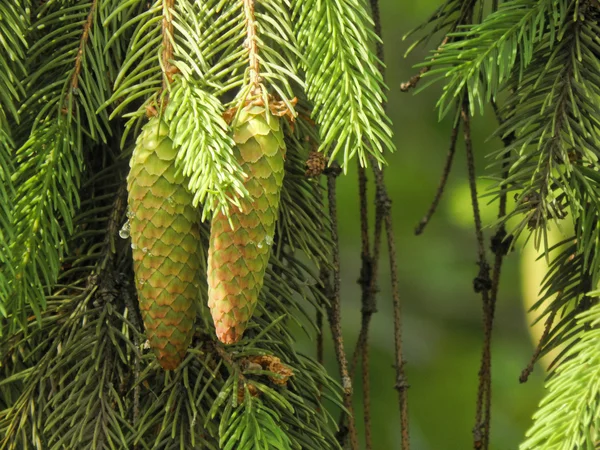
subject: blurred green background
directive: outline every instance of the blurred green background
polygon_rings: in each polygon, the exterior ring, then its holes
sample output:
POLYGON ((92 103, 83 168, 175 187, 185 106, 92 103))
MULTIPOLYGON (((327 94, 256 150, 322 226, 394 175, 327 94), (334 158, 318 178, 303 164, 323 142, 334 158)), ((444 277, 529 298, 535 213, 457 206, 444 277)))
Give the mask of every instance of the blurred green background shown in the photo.
MULTIPOLYGON (((408 2, 380 0, 389 93, 388 111, 393 123, 397 153, 387 156, 386 183, 393 202, 393 217, 399 262, 400 292, 403 304, 404 347, 408 382, 412 450, 448 450, 472 448, 472 429, 474 422, 478 371, 483 337, 481 299, 473 292, 472 281, 477 272, 475 240, 463 147, 460 140, 451 177, 438 212, 422 236, 414 236, 414 228, 429 206, 437 186, 449 145, 450 120, 439 121, 435 105, 442 85, 435 85, 418 94, 400 92, 399 85, 417 72, 412 66, 422 60, 438 44, 437 40, 417 49, 405 59, 403 55, 413 40, 402 41, 403 35, 426 19, 439 4, 439 0, 408 2)), ((543 370, 537 366, 527 384, 519 384, 518 377, 533 352, 521 291, 521 246, 505 260, 498 302, 493 340, 492 434, 491 450, 515 450, 531 422, 531 416, 543 393, 543 370)), ((372 362, 371 369, 374 449, 400 449, 399 416, 394 382, 393 329, 389 270, 387 266, 387 253, 382 253, 377 314, 373 318, 370 335, 372 362)), ((360 325, 360 289, 356 283, 360 269, 360 243, 356 169, 352 166, 346 176, 339 179, 339 201, 344 335, 347 352, 353 351, 360 325)), ((477 154, 479 175, 485 175, 485 155, 501 146, 500 140, 489 138, 496 124, 492 113, 482 117, 474 117, 472 125, 475 150, 477 154)), ((497 213, 497 205, 487 205, 485 198, 482 202, 484 223, 491 226, 497 213)), ((330 373, 337 374, 333 350, 330 345, 325 351, 330 373)), ((362 446, 362 407, 357 400, 355 410, 362 446)), ((314 343, 302 342, 303 350, 314 353, 314 343)), ((360 383, 355 383, 356 398, 361 399, 360 383)), ((479 184, 480 193, 484 191, 486 183, 482 178, 479 184)), ((369 195, 375 191, 370 183, 369 195)))

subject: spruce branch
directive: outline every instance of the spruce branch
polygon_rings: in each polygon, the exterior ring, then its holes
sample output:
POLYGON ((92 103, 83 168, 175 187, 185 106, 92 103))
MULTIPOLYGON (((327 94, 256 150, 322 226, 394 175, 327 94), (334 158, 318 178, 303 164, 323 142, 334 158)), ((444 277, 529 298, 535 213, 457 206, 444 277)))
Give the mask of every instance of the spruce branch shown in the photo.
POLYGON ((29 72, 24 84, 29 96, 20 109, 25 135, 15 155, 15 170, 11 178, 16 186, 12 228, 15 236, 11 243, 11 251, 15 273, 9 282, 13 295, 8 296, 6 308, 14 320, 25 326, 25 310, 30 307, 39 320, 46 303, 44 288, 50 289, 57 279, 60 263, 67 249, 67 238, 73 231, 73 218, 79 206, 79 189, 86 155, 83 148, 106 140, 110 132, 107 113, 96 114, 96 109, 109 95, 108 77, 110 76, 111 56, 105 55, 103 44, 112 30, 101 27, 101 15, 97 1, 82 1, 67 10, 59 2, 51 1, 38 6, 33 15, 33 30, 45 30, 41 33, 34 31, 35 44, 28 50, 29 72))
POLYGON ((260 64, 258 56, 258 48, 256 34, 256 22, 254 8, 254 0, 243 0, 245 20, 246 32, 245 46, 248 48, 249 80, 251 87, 251 93, 254 95, 259 95, 260 91, 260 64))
POLYGON ((390 122, 382 108, 384 84, 382 76, 377 68, 377 58, 370 49, 371 43, 379 40, 372 28, 373 24, 368 14, 364 0, 339 0, 324 2, 312 0, 293 2, 293 14, 299 46, 303 55, 302 66, 306 74, 306 91, 309 99, 314 106, 312 116, 320 127, 321 139, 320 151, 329 155, 332 160, 341 152, 341 167, 346 170, 350 158, 357 156, 364 167, 367 163, 367 154, 372 154, 378 164, 385 162, 382 153, 386 147, 389 151, 395 150, 391 138, 390 122))
POLYGON ((19 101, 23 98, 25 91, 21 81, 26 72, 26 58, 28 43, 26 38, 29 25, 26 10, 26 3, 22 0, 17 0, 11 2, 0 4, 0 70, 2 74, 0 78, 0 111, 2 130, 9 134, 4 122, 9 115, 18 120, 19 101))
POLYGON ((169 85, 172 83, 175 67, 172 63, 173 53, 173 40, 174 30, 171 11, 176 0, 163 0, 162 5, 162 45, 161 66, 163 74, 163 90, 167 90, 169 85))
POLYGON ((245 175, 234 156, 233 149, 234 143, 229 134, 229 127, 222 117, 223 107, 218 99, 201 88, 192 78, 176 76, 170 88, 170 99, 164 118, 169 125, 170 133, 174 147, 178 149, 176 162, 187 179, 188 187, 194 195, 194 205, 203 207, 203 220, 213 211, 221 210, 225 215, 230 205, 239 206, 239 198, 249 195, 241 180, 245 175))
POLYGON ((451 79, 444 84, 444 92, 438 102, 440 116, 444 116, 452 107, 454 101, 462 95, 463 89, 467 90, 472 115, 476 107, 483 112, 483 105, 495 98, 511 75, 517 61, 523 69, 531 63, 534 53, 534 47, 544 35, 547 26, 552 30, 557 24, 553 19, 558 17, 564 1, 556 2, 548 0, 513 0, 502 3, 498 10, 487 16, 482 23, 464 26, 464 21, 455 22, 459 25, 449 33, 451 40, 440 48, 425 62, 418 66, 431 67, 424 76, 435 76, 432 82, 451 79))
POLYGON ((527 433, 528 439, 521 445, 520 450, 544 448, 556 450, 573 449, 577 450, 588 448, 598 440, 598 411, 600 407, 598 400, 600 396, 599 387, 600 373, 598 369, 600 365, 598 348, 600 344, 600 332, 598 326, 600 322, 600 307, 597 303, 587 311, 578 314, 575 320, 580 331, 568 340, 569 348, 561 365, 556 368, 554 376, 546 383, 547 393, 534 416, 534 423, 527 433))

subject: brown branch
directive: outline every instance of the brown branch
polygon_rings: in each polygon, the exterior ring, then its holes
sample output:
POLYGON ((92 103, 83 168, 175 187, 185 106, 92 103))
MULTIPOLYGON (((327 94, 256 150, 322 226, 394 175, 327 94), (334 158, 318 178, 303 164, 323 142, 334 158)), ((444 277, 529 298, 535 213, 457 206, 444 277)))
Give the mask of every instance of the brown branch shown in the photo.
POLYGON ((521 374, 519 378, 519 382, 523 383, 527 382, 529 377, 533 371, 534 365, 537 361, 545 345, 551 330, 556 313, 556 310, 550 314, 546 320, 543 334, 542 335, 528 364, 521 374))
POLYGON ((175 0, 163 0, 163 10, 162 33, 162 45, 163 49, 161 58, 163 67, 163 91, 167 90, 168 86, 173 80, 172 78, 174 73, 176 73, 177 69, 171 62, 173 58, 173 44, 172 42, 174 29, 172 19, 171 10, 174 6, 175 0))
MULTIPOLYGON (((514 133, 511 133, 502 139, 505 149, 503 156, 503 166, 502 178, 503 182, 501 189, 499 201, 498 216, 499 224, 491 241, 491 248, 495 256, 492 274, 490 301, 487 317, 488 319, 487 327, 489 327, 489 338, 491 341, 491 336, 500 283, 500 280, 504 258, 508 253, 512 244, 512 237, 507 235, 504 219, 507 213, 507 187, 505 183, 509 176, 510 160, 510 147, 515 139, 514 133)), ((485 448, 489 447, 489 432, 491 424, 491 367, 488 381, 489 385, 485 399, 485 404, 484 427, 488 431, 485 436, 485 448)), ((502 126, 503 121, 495 102, 491 101, 499 126, 502 126)), ((487 342, 490 354, 490 366, 491 364, 491 342, 487 342)))
POLYGON ((435 196, 426 215, 421 220, 415 229, 415 234, 418 235, 422 234, 424 230, 435 213, 443 195, 450 174, 455 153, 460 123, 458 120, 456 124, 453 128, 451 135, 451 142, 442 174, 435 196))
POLYGON ((372 438, 371 411, 370 390, 370 360, 369 347, 365 339, 365 344, 361 352, 362 356, 362 377, 363 399, 363 412, 365 431, 365 449, 369 450, 373 449, 372 438))
MULTIPOLYGON (((368 229, 367 182, 365 168, 358 165, 360 214, 361 218, 361 274, 359 280, 362 293, 361 297, 362 307, 361 312, 362 320, 359 336, 353 355, 350 368, 350 375, 353 376, 359 351, 362 355, 362 378, 363 400, 363 417, 365 428, 365 440, 366 450, 372 450, 372 437, 370 395, 370 363, 368 339, 369 328, 371 317, 376 311, 376 295, 377 264, 371 256, 368 229)), ((379 229, 379 236, 375 238, 375 254, 378 261, 379 250, 381 239, 381 219, 379 216, 376 221, 376 230, 379 229)))
MULTIPOLYGON (((396 247, 394 237, 394 232, 391 213, 391 203, 385 186, 383 169, 379 167, 373 156, 368 157, 374 173, 376 188, 376 213, 375 236, 370 292, 372 299, 368 306, 375 310, 375 299, 377 271, 381 238, 382 221, 385 225, 387 240, 391 278, 393 304, 394 326, 395 360, 396 377, 395 388, 398 393, 400 416, 401 446, 402 450, 409 450, 410 446, 408 422, 408 401, 407 390, 409 386, 407 382, 404 367, 402 337, 401 306, 399 291, 399 286, 396 247)), ((382 77, 385 81, 384 64, 385 58, 380 13, 378 0, 371 0, 371 9, 376 33, 379 38, 377 45, 377 55, 380 61, 379 68, 382 77)), ((383 101, 382 107, 386 110, 386 105, 383 101)))
POLYGON ((361 327, 350 365, 350 374, 353 375, 358 363, 358 358, 360 354, 368 345, 368 337, 370 321, 372 316, 377 310, 376 302, 378 266, 381 243, 383 215, 380 207, 376 207, 375 231, 374 242, 373 255, 370 255, 369 248, 368 228, 366 198, 366 175, 363 168, 359 168, 359 187, 360 203, 361 225, 361 243, 362 248, 361 253, 362 264, 360 277, 358 281, 361 286, 361 301, 362 305, 361 312, 361 327))
MULTIPOLYGON (((422 77, 430 70, 432 66, 431 65, 422 67, 418 73, 414 75, 407 81, 400 84, 400 90, 403 92, 408 92, 412 89, 416 88, 422 77)), ((438 55, 439 57, 439 52, 444 45, 449 42, 449 36, 446 36, 442 41, 438 47, 436 53, 431 61, 433 62, 438 55)))
POLYGON ((341 321, 341 307, 340 288, 341 284, 340 271, 339 240, 338 234, 336 188, 336 180, 341 172, 338 163, 333 163, 331 167, 326 170, 328 190, 328 195, 329 211, 331 222, 331 229, 333 253, 333 285, 329 282, 328 278, 324 280, 328 291, 330 303, 328 310, 328 314, 332 335, 334 342, 334 347, 342 381, 344 405, 347 411, 348 419, 348 429, 350 440, 350 445, 352 450, 358 450, 358 443, 352 401, 352 382, 348 370, 348 366, 343 339, 341 321))
POLYGON ((490 413, 488 409, 491 402, 491 339, 493 320, 493 313, 490 300, 490 291, 492 284, 489 273, 489 267, 486 257, 482 223, 480 214, 476 182, 476 175, 471 136, 468 100, 465 95, 461 110, 461 115, 464 126, 464 135, 467 158, 468 174, 477 243, 479 272, 474 281, 474 288, 476 292, 481 293, 483 308, 484 340, 479 375, 475 425, 473 429, 473 443, 474 449, 488 449, 490 428, 490 413))
POLYGON ((248 48, 249 54, 249 73, 250 83, 252 87, 252 94, 258 94, 260 91, 260 72, 257 41, 256 34, 256 24, 254 6, 254 0, 243 0, 245 18, 246 22, 245 24, 246 28, 246 40, 245 44, 248 48))
POLYGON ((410 446, 408 422, 408 400, 407 391, 409 387, 406 377, 404 367, 402 337, 401 304, 399 292, 399 287, 398 270, 396 249, 391 211, 391 201, 388 196, 384 183, 382 170, 373 165, 376 179, 376 183, 380 186, 381 204, 383 209, 388 248, 392 290, 394 323, 395 362, 396 372, 396 377, 395 388, 398 392, 400 413, 401 417, 401 436, 402 450, 409 450, 410 446))
POLYGON ((83 56, 85 47, 89 39, 90 30, 93 23, 94 16, 97 6, 97 0, 93 0, 86 21, 83 26, 83 32, 80 41, 80 43, 75 61, 75 68, 71 80, 71 92, 78 89, 79 83, 79 77, 81 70, 83 56))

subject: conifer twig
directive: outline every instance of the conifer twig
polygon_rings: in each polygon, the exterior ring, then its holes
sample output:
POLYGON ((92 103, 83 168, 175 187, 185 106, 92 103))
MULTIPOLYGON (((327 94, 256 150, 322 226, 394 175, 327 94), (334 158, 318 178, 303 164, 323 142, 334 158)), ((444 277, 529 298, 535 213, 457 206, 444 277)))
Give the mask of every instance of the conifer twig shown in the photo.
POLYGON ((388 196, 383 177, 383 170, 373 166, 375 174, 376 183, 379 187, 379 202, 384 221, 387 239, 392 290, 394 326, 395 360, 396 375, 395 388, 398 393, 401 425, 400 423, 402 450, 409 450, 410 446, 408 422, 408 385, 404 368, 405 363, 403 357, 402 330, 402 317, 398 273, 397 258, 393 224, 391 214, 391 201, 388 196))
MULTIPOLYGON (((497 299, 499 290, 501 273, 504 258, 508 253, 511 246, 511 240, 507 235, 504 219, 507 213, 507 187, 502 185, 499 201, 498 216, 499 224, 493 237, 491 242, 492 250, 495 255, 494 264, 492 272, 490 303, 488 312, 490 333, 489 339, 491 339, 491 334, 497 299)), ((488 432, 486 435, 486 449, 489 444, 489 433, 491 417, 491 368, 488 380, 489 386, 486 398, 484 423, 488 432)), ((504 183, 508 179, 510 162, 509 162, 510 150, 504 150, 502 168, 503 166, 502 178, 504 183)), ((515 138, 514 132, 503 138, 504 149, 509 148, 515 138)), ((503 121, 496 104, 493 100, 492 104, 499 126, 502 126, 503 121)), ((491 348, 490 350, 490 365, 491 363, 491 348)))
POLYGON ((93 0, 91 4, 90 9, 86 21, 83 26, 83 32, 81 37, 75 62, 75 67, 70 82, 69 97, 73 95, 73 92, 76 92, 79 86, 79 76, 81 72, 82 62, 85 48, 89 39, 90 32, 97 7, 97 0, 93 0))
POLYGON ((352 450, 358 450, 358 443, 352 401, 352 382, 348 370, 348 366, 343 339, 341 321, 341 306, 340 289, 341 285, 340 272, 339 243, 337 221, 336 179, 342 171, 337 163, 334 163, 324 172, 327 176, 328 194, 328 204, 331 223, 332 244, 333 252, 333 284, 330 283, 328 279, 324 280, 328 289, 330 304, 328 311, 329 320, 342 382, 344 403, 348 417, 348 429, 350 440, 350 445, 352 450))
MULTIPOLYGON (((376 299, 374 286, 377 278, 377 264, 371 256, 368 229, 367 186, 367 180, 364 167, 359 165, 358 170, 359 186, 361 233, 361 274, 359 280, 362 293, 362 306, 361 311, 362 319, 361 328, 351 363, 349 375, 353 376, 357 361, 358 351, 362 356, 362 379, 363 401, 363 412, 365 431, 365 444, 367 450, 372 449, 372 443, 370 399, 370 364, 368 338, 369 326, 372 315, 376 312, 376 299)), ((375 251, 378 256, 381 239, 381 218, 378 216, 376 226, 375 251)))
POLYGON ((489 267, 486 256, 482 222, 479 207, 476 179, 475 165, 472 145, 468 99, 464 98, 461 109, 461 115, 464 127, 464 135, 467 160, 468 174, 477 243, 479 272, 474 281, 474 290, 481 294, 483 306, 484 326, 484 340, 479 377, 476 411, 476 422, 473 430, 474 448, 487 450, 489 442, 490 414, 486 407, 490 405, 491 391, 491 337, 493 321, 493 313, 490 300, 490 290, 492 286, 489 273, 489 267))
POLYGON ((174 6, 175 0, 163 0, 163 10, 162 33, 162 44, 163 50, 162 54, 163 76, 163 90, 168 89, 168 84, 172 83, 173 79, 172 80, 173 75, 176 71, 176 67, 170 62, 173 58, 173 32, 174 28, 173 26, 171 10, 174 6))
POLYGON ((260 91, 260 71, 258 53, 258 49, 256 37, 256 24, 254 8, 254 0, 243 0, 245 18, 246 22, 246 35, 247 35, 245 44, 248 48, 249 54, 249 73, 250 83, 252 87, 252 94, 258 94, 260 91))
MULTIPOLYGON (((418 73, 414 75, 407 81, 400 84, 400 90, 403 92, 408 92, 412 89, 416 88, 422 77, 431 69, 431 65, 427 65, 429 66, 422 67, 418 73)), ((437 52, 432 61, 436 59, 434 58, 439 55, 439 50, 449 41, 449 37, 447 35, 442 41, 438 47, 437 52)))
POLYGON ((523 383, 527 382, 529 377, 533 371, 534 365, 540 355, 550 333, 557 310, 553 310, 546 320, 543 333, 539 340, 539 341, 529 362, 525 368, 521 373, 519 378, 519 382, 523 383))
MULTIPOLYGON (((408 400, 407 391, 409 386, 407 382, 404 367, 402 336, 401 305, 400 298, 396 249, 391 211, 391 201, 388 195, 384 180, 383 168, 380 168, 374 158, 370 155, 369 160, 374 173, 376 188, 376 223, 373 259, 373 267, 370 292, 373 298, 372 303, 375 299, 377 271, 381 238, 382 221, 385 225, 388 249, 393 304, 394 326, 395 361, 396 377, 395 388, 398 394, 400 417, 401 445, 402 450, 410 450, 410 444, 408 422, 408 400)), ((379 39, 376 45, 376 50, 379 61, 378 67, 382 77, 385 81, 385 57, 379 4, 379 0, 371 0, 371 7, 375 31, 379 39)), ((382 106, 385 112, 387 106, 384 100, 382 106)))
POLYGON ((455 153, 459 129, 460 127, 460 121, 458 121, 452 129, 450 146, 440 181, 434 198, 429 209, 425 215, 421 220, 415 229, 415 235, 419 235, 423 233, 424 230, 435 213, 443 195, 451 170, 455 153))

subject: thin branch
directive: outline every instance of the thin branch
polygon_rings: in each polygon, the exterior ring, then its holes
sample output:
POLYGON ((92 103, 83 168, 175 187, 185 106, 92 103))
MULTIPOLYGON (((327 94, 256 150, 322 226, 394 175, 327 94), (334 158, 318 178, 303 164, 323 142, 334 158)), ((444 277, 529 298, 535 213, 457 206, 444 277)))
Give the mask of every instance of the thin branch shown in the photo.
POLYGON ((490 300, 490 291, 492 284, 489 273, 489 266, 486 259, 485 246, 482 223, 480 214, 476 182, 476 175, 471 136, 468 99, 464 98, 461 113, 464 126, 464 135, 467 158, 468 173, 477 242, 479 272, 474 281, 474 289, 481 294, 483 306, 484 340, 479 376, 475 425, 473 431, 473 448, 487 450, 489 443, 490 425, 489 421, 490 417, 489 405, 491 404, 491 339, 493 320, 493 313, 490 300))
POLYGON ((90 30, 92 25, 97 6, 97 0, 93 0, 86 21, 83 26, 83 30, 75 62, 75 67, 70 82, 69 96, 73 95, 73 92, 77 90, 79 85, 79 77, 81 70, 83 57, 85 48, 89 39, 90 30))
POLYGON ((331 222, 331 229, 333 248, 333 286, 328 281, 330 305, 328 312, 329 320, 342 382, 344 403, 348 416, 348 428, 350 439, 350 445, 352 450, 358 450, 358 443, 352 401, 352 382, 348 370, 348 365, 344 346, 341 323, 341 307, 340 288, 341 284, 340 271, 339 243, 337 217, 336 184, 336 179, 342 171, 335 162, 331 167, 326 170, 328 190, 328 195, 329 211, 331 222))
POLYGON ((176 67, 170 62, 173 58, 173 41, 172 43, 174 26, 173 26, 171 10, 174 6, 175 0, 163 0, 162 42, 162 46, 163 50, 162 55, 163 83, 163 90, 167 90, 168 86, 172 81, 173 74, 177 71, 176 67))
POLYGON ((370 362, 369 345, 365 339, 365 344, 363 347, 361 352, 362 356, 362 377, 363 399, 363 411, 365 431, 365 449, 369 450, 373 449, 372 438, 371 411, 370 392, 370 362))
POLYGON ((519 378, 519 382, 523 383, 527 382, 529 377, 533 371, 534 365, 537 361, 545 345, 551 330, 557 310, 554 310, 548 317, 545 322, 544 331, 527 366, 522 372, 519 378))
POLYGON ((391 279, 393 304, 394 326, 395 359, 396 377, 395 388, 398 393, 400 414, 401 418, 401 436, 402 450, 409 450, 410 446, 408 422, 408 398, 407 391, 409 387, 404 368, 402 336, 402 321, 401 304, 399 292, 399 287, 398 270, 396 249, 391 211, 391 201, 388 196, 383 177, 383 170, 373 165, 373 169, 375 173, 376 184, 379 188, 379 194, 380 198, 378 201, 381 206, 384 220, 387 239, 391 279))
MULTIPOLYGON (((417 74, 413 75, 409 80, 400 84, 400 90, 403 92, 408 92, 413 89, 416 88, 422 77, 431 69, 431 65, 421 68, 417 74)), ((433 62, 438 55, 440 50, 449 40, 449 36, 446 36, 439 45, 432 61, 433 62)))
POLYGON ((443 195, 451 170, 456 148, 458 133, 460 126, 460 121, 457 121, 456 125, 452 129, 450 146, 440 181, 433 201, 431 204, 429 209, 426 214, 421 220, 415 229, 415 234, 418 235, 422 234, 437 209, 443 195))
MULTIPOLYGON (((361 234, 361 273, 360 278, 362 307, 361 312, 362 322, 358 340, 353 356, 350 368, 350 375, 353 376, 359 351, 362 355, 362 378, 363 400, 363 414, 365 429, 365 444, 367 450, 372 450, 372 434, 370 400, 370 364, 368 338, 369 326, 372 315, 376 312, 376 301, 375 290, 377 275, 377 269, 370 254, 370 247, 368 229, 367 182, 365 168, 359 165, 358 170, 361 234)), ((379 237, 375 236, 375 246, 380 248, 381 234, 381 221, 379 216, 376 227, 379 227, 379 237)), ((377 261, 379 252, 377 248, 377 261)))
MULTIPOLYGON (((362 259, 361 275, 359 279, 362 293, 361 324, 361 328, 353 354, 350 366, 350 374, 353 375, 358 363, 359 354, 368 346, 368 337, 370 321, 372 316, 377 310, 376 300, 379 259, 382 233, 383 213, 382 209, 377 202, 378 197, 376 194, 376 212, 373 254, 369 256, 368 233, 365 241, 363 236, 363 248, 361 253, 362 259)), ((366 226, 366 205, 364 211, 362 205, 363 200, 361 196, 361 222, 364 214, 365 220, 365 224, 361 226, 361 235, 365 232, 363 228, 366 226)), ((359 189, 362 197, 362 190, 360 178, 359 179, 359 189)), ((379 193, 379 186, 377 190, 379 193)))
POLYGON ((258 94, 260 91, 260 72, 256 31, 256 24, 254 8, 254 0, 243 0, 245 18, 246 34, 247 36, 245 44, 248 48, 249 54, 249 76, 252 87, 253 94, 258 94))
MULTIPOLYGON (((385 186, 383 169, 379 167, 374 157, 369 156, 369 160, 374 172, 376 188, 376 215, 375 234, 370 293, 372 297, 370 306, 375 310, 375 300, 377 271, 381 238, 381 223, 384 222, 386 230, 393 302, 394 326, 395 360, 396 377, 395 388, 398 393, 400 415, 401 445, 402 450, 410 450, 410 444, 408 422, 408 401, 407 390, 409 386, 407 382, 404 367, 402 339, 401 304, 400 299, 396 249, 394 237, 394 232, 391 213, 391 203, 385 186)), ((384 70, 385 58, 379 4, 379 0, 370 0, 375 31, 379 39, 377 43, 377 55, 380 62, 379 68, 382 77, 385 81, 385 74, 384 70)), ((386 110, 386 102, 381 104, 386 110)), ((365 341, 367 336, 365 331, 365 341)))
MULTIPOLYGON (((491 241, 491 248, 495 256, 492 274, 490 301, 487 317, 489 323, 485 324, 489 329, 489 340, 491 340, 492 329, 499 289, 503 262, 511 247, 512 239, 507 234, 504 219, 507 213, 507 187, 504 183, 508 179, 510 164, 510 150, 508 150, 515 139, 514 133, 510 133, 509 135, 503 138, 503 144, 506 149, 503 155, 503 171, 502 175, 503 183, 501 190, 499 201, 498 218, 499 224, 491 241)), ((488 380, 489 385, 485 399, 485 407, 484 426, 486 430, 485 448, 489 447, 489 432, 491 424, 491 367, 488 380)), ((503 125, 503 120, 494 101, 491 101, 499 126, 503 125)), ((491 347, 490 349, 490 365, 491 366, 491 347)), ((491 346, 491 342, 487 342, 487 346, 491 346)))

